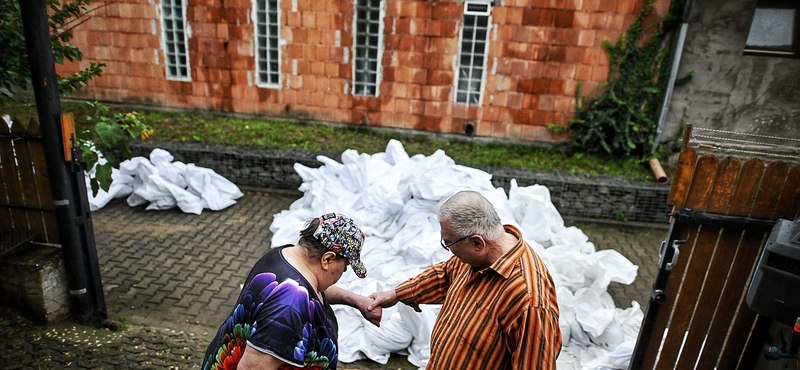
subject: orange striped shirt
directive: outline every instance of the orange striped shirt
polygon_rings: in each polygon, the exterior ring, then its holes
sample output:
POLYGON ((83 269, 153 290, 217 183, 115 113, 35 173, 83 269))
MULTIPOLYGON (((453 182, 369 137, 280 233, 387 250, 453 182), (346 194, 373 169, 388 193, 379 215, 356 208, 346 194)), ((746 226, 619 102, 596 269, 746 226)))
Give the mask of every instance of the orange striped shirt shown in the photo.
POLYGON ((396 290, 401 302, 411 306, 422 304, 442 304, 431 338, 431 357, 426 369, 446 370, 455 369, 485 369, 548 370, 556 368, 556 360, 561 350, 561 334, 558 323, 559 312, 553 280, 540 257, 522 239, 520 231, 513 226, 505 225, 506 232, 511 233, 519 239, 518 243, 489 267, 477 272, 454 256, 448 260, 432 266, 417 276, 399 285, 396 290))

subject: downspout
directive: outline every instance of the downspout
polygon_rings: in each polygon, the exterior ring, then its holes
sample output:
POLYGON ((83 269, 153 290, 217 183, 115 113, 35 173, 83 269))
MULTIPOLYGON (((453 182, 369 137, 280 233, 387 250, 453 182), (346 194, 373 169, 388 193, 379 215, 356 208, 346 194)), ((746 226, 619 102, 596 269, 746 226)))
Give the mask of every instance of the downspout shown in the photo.
POLYGON ((651 152, 655 152, 659 146, 670 104, 675 82, 677 77, 677 73, 682 55, 688 26, 688 21, 693 0, 688 0, 684 8, 678 32, 678 36, 673 46, 672 54, 672 62, 670 70, 670 75, 660 113, 657 126, 656 135, 651 152))

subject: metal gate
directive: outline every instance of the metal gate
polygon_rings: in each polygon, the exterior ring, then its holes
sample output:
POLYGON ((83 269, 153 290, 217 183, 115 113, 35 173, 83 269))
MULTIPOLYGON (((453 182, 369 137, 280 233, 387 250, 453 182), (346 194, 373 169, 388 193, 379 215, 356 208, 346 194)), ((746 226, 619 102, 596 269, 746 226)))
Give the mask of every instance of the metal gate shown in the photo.
POLYGON ((710 154, 699 156, 692 147, 681 152, 668 201, 674 207, 668 236, 662 245, 659 268, 629 369, 751 369, 760 351, 763 338, 770 321, 758 315, 747 307, 745 300, 748 287, 769 232, 778 218, 794 220, 800 209, 800 164, 792 167, 779 160, 766 165, 760 159, 741 160, 735 157, 727 157, 721 160, 710 154))

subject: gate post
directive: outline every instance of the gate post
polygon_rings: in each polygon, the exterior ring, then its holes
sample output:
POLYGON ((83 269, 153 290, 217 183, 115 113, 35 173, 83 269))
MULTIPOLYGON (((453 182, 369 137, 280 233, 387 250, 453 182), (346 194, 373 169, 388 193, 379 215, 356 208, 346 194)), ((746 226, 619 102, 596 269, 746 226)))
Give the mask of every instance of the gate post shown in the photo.
POLYGON ((45 0, 19 0, 21 15, 31 70, 31 75, 47 165, 47 172, 50 179, 54 206, 65 259, 68 278, 69 291, 77 303, 78 321, 98 325, 106 320, 106 314, 102 288, 99 278, 99 271, 93 271, 90 254, 96 252, 92 246, 90 253, 84 248, 85 238, 78 225, 79 217, 78 207, 88 200, 79 198, 75 186, 86 186, 82 184, 76 184, 69 172, 68 165, 63 156, 64 143, 61 136, 60 121, 61 107, 46 5, 45 0))

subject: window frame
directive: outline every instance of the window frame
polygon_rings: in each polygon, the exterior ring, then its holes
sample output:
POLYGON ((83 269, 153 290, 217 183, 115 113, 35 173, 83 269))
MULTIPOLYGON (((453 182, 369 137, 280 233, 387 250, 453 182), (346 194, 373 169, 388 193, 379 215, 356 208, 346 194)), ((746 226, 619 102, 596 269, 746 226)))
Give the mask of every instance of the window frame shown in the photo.
POLYGON ((280 21, 281 17, 280 0, 253 0, 252 7, 252 16, 254 28, 254 44, 255 74, 256 86, 267 88, 280 88, 282 79, 281 68, 281 61, 282 57, 280 33, 280 21), (261 26, 259 20, 259 16, 262 11, 260 5, 262 1, 265 7, 262 12, 266 13, 264 29, 269 33, 271 26, 275 28, 276 35, 270 34, 262 35, 260 30, 261 26), (269 2, 274 2, 275 8, 275 25, 270 25, 269 12, 269 2), (269 66, 272 61, 269 57, 269 51, 274 45, 276 67, 274 71, 270 70, 269 66), (266 42, 266 60, 261 59, 261 43, 262 36, 266 42), (268 81, 262 81, 262 74, 266 75, 268 81), (276 45, 270 44, 272 40, 276 45), (273 76, 277 81, 272 81, 273 76), (263 67, 267 68, 266 72, 263 67))
POLYGON ((755 13, 758 9, 794 9, 794 26, 792 32, 792 44, 787 48, 770 47, 760 46, 751 46, 745 41, 744 55, 764 56, 794 58, 800 58, 800 3, 795 0, 759 0, 753 13, 753 20, 751 20, 750 29, 748 32, 748 39, 752 30, 755 13))
MULTIPOLYGON (((384 23, 387 0, 354 0, 353 31, 352 70, 352 86, 351 91, 352 95, 371 97, 376 97, 380 96, 380 85, 382 81, 382 74, 383 70, 381 62, 384 50, 384 23), (366 35, 368 43, 369 37, 377 36, 377 42, 374 48, 376 54, 374 60, 370 59, 369 54, 365 57, 359 57, 359 52, 363 46, 358 44, 359 36, 359 13, 361 1, 369 2, 374 1, 378 1, 378 17, 377 24, 378 28, 377 35, 369 34, 366 35), (366 59, 367 63, 375 62, 375 71, 366 71, 369 73, 374 73, 374 81, 359 81, 359 72, 358 65, 359 61, 366 59), (374 92, 367 91, 370 86, 374 86, 374 92), (362 86, 363 90, 358 89, 362 86)), ((372 45, 366 45, 368 53, 372 45)), ((369 13, 375 10, 373 8, 368 8, 369 13)), ((368 24, 374 23, 367 19, 368 24)))
MULTIPOLYGON (((461 29, 459 33, 459 47, 455 73, 453 93, 453 102, 457 104, 472 105, 481 105, 484 97, 484 90, 486 86, 487 67, 489 50, 489 41, 493 26, 491 14, 493 5, 491 1, 473 0, 464 2, 461 29), (473 32, 471 43, 469 72, 466 78, 466 90, 459 89, 462 79, 460 72, 462 69, 462 62, 465 56, 464 51, 465 44, 464 39, 468 17, 481 17, 486 17, 485 39, 483 39, 484 47, 482 53, 482 62, 480 66, 481 72, 480 80, 469 76, 473 74, 476 67, 474 63, 475 51, 475 43, 479 40, 475 38, 476 31, 473 32), (475 91, 469 90, 469 86, 476 81, 480 82, 477 94, 477 101, 473 102, 471 98, 475 95, 475 91), (485 10, 474 9, 471 5, 486 7, 485 10), (464 94, 464 101, 460 101, 460 94, 464 94)), ((474 22, 477 28, 478 18, 474 22)))
POLYGON ((191 29, 186 18, 186 10, 187 0, 161 0, 159 11, 162 29, 161 37, 165 60, 165 72, 167 80, 184 81, 192 81, 191 66, 188 43, 188 40, 191 29), (172 11, 179 4, 181 12, 180 17, 168 17, 166 6, 169 6, 172 11), (180 54, 178 49, 182 46, 185 54, 185 63, 180 63, 180 54), (170 42, 168 39, 171 34, 173 41, 174 47, 170 47, 170 42), (181 68, 185 68, 185 75, 180 74, 181 68), (170 21, 176 27, 167 27, 170 21), (175 62, 170 62, 170 56, 174 56, 175 62), (177 22, 181 22, 182 27, 177 27, 177 22), (175 74, 171 73, 171 68, 175 68, 175 74), (178 37, 180 33, 184 37, 178 37))

